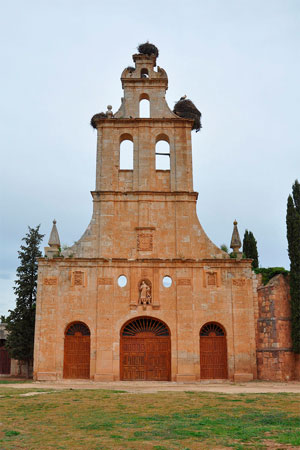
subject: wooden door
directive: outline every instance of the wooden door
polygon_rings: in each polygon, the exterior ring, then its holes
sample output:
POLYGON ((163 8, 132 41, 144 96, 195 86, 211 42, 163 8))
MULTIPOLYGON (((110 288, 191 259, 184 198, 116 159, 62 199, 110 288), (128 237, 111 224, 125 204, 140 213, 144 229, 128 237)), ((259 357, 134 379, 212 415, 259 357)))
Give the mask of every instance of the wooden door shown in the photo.
POLYGON ((90 379, 90 334, 88 329, 85 324, 79 323, 71 325, 68 329, 65 336, 64 351, 64 378, 75 379, 90 379))
POLYGON ((121 380, 146 380, 146 358, 145 339, 138 338, 134 337, 124 337, 121 341, 121 374, 122 372, 121 380))
POLYGON ((120 360, 120 376, 122 380, 167 381, 171 379, 171 343, 168 329, 162 322, 149 318, 141 318, 131 322, 122 330, 121 335, 120 360))
POLYGON ((200 365, 201 379, 228 379, 227 366, 227 346, 225 333, 219 324, 213 323, 209 323, 202 328, 200 334, 200 365))
POLYGON ((170 337, 154 337, 146 339, 146 380, 166 381, 170 381, 170 337))
POLYGON ((11 364, 11 360, 9 356, 7 351, 4 346, 1 346, 0 349, 0 374, 10 374, 11 364))

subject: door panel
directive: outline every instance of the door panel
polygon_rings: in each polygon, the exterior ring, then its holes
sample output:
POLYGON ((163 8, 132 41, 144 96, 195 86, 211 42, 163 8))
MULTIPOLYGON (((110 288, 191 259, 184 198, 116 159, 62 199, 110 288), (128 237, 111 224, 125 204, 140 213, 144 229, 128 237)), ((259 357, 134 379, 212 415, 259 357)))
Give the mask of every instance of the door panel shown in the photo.
POLYGON ((226 336, 200 336, 200 361, 201 379, 225 379, 228 377, 227 372, 227 353, 226 336))
POLYGON ((74 335, 65 335, 64 360, 64 378, 73 378, 71 379, 80 378, 90 378, 90 336, 74 335))
POLYGON ((170 350, 170 337, 158 337, 154 335, 151 337, 140 337, 136 336, 132 337, 121 337, 121 379, 126 380, 149 380, 166 381, 170 380, 170 359, 171 355, 170 350))

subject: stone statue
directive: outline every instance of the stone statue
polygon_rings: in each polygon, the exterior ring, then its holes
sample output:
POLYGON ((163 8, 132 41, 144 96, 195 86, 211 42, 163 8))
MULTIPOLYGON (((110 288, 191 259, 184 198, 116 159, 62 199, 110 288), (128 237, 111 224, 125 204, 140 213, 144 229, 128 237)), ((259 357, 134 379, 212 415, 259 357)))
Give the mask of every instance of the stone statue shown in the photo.
POLYGON ((144 305, 151 304, 152 297, 151 296, 151 285, 144 280, 141 281, 139 288, 139 300, 140 304, 144 305))

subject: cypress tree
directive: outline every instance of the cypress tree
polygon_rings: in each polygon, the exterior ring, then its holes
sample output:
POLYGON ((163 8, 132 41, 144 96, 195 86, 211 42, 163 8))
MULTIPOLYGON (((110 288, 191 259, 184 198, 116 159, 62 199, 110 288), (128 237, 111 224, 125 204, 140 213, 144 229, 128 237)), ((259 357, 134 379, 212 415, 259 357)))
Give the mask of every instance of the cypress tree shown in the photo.
POLYGON ((242 250, 245 256, 248 257, 247 254, 248 256, 249 250, 249 233, 247 229, 246 228, 244 235, 243 242, 243 246, 242 250))
POLYGON ((258 267, 259 266, 258 255, 257 246, 257 242, 252 232, 247 230, 245 230, 245 232, 243 242, 243 252, 247 258, 253 259, 252 263, 252 267, 253 269, 258 267))
POLYGON ((293 351, 300 354, 300 186, 298 180, 296 180, 292 188, 293 194, 288 196, 286 221, 287 227, 288 252, 290 260, 290 286, 291 304, 292 326, 292 333, 293 351))
POLYGON ((6 347, 11 357, 18 360, 26 362, 27 366, 27 370, 29 373, 29 368, 33 361, 34 333, 37 280, 37 271, 38 267, 37 258, 42 255, 39 246, 44 235, 39 233, 40 225, 35 228, 28 227, 29 230, 26 235, 22 240, 26 243, 20 247, 19 256, 20 264, 17 270, 14 291, 16 295, 16 306, 14 310, 10 310, 8 316, 5 320, 7 325, 7 331, 9 332, 6 343, 6 347))
POLYGON ((258 268, 259 264, 258 259, 257 242, 252 232, 249 232, 249 252, 251 256, 249 257, 253 259, 252 264, 252 268, 258 268))

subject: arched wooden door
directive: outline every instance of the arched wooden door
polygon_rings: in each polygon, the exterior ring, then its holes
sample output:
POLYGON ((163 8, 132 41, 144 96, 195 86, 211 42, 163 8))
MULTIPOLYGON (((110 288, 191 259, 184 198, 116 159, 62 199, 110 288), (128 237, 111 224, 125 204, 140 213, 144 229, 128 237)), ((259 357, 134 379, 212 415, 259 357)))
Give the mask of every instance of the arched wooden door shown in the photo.
POLYGON ((227 347, 225 331, 222 326, 216 323, 207 323, 201 328, 200 335, 200 365, 201 379, 228 379, 227 364, 227 347))
POLYGON ((120 346, 120 376, 121 380, 169 381, 171 378, 171 346, 170 333, 168 327, 162 322, 156 319, 147 317, 142 317, 130 321, 121 329, 120 346))
POLYGON ((71 323, 68 327, 65 334, 64 349, 64 367, 63 374, 64 378, 75 379, 81 379, 90 378, 90 329, 83 323, 81 322, 71 323))

